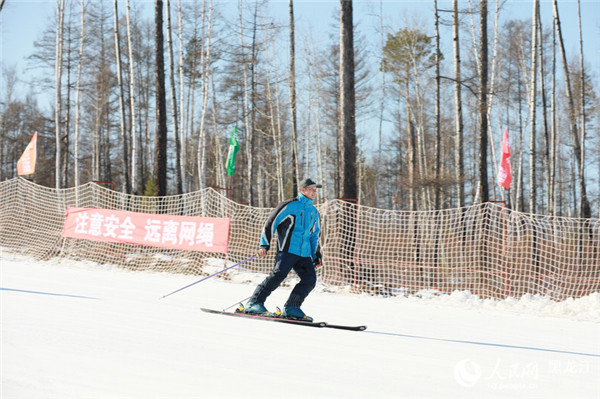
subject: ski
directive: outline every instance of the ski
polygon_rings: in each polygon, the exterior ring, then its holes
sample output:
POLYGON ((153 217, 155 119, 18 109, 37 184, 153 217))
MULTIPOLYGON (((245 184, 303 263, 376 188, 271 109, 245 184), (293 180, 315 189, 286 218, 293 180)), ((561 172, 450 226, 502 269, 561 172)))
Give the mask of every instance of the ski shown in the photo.
POLYGON ((345 330, 354 331, 365 331, 368 327, 365 325, 351 326, 353 325, 341 325, 331 324, 327 323, 325 327, 328 328, 345 330))
POLYGON ((230 312, 211 309, 201 308, 201 310, 208 313, 219 314, 238 317, 245 317, 254 319, 261 320, 284 323, 289 324, 300 325, 310 327, 322 328, 327 326, 327 324, 323 322, 306 321, 302 320, 290 319, 279 316, 269 316, 263 315, 251 314, 240 312, 230 312))
POLYGON ((292 324, 320 328, 328 328, 352 331, 363 331, 367 329, 367 326, 363 325, 359 325, 355 326, 351 325, 345 325, 331 324, 324 322, 307 321, 287 318, 277 315, 270 316, 266 315, 251 314, 240 312, 231 312, 211 309, 205 308, 201 308, 201 310, 208 313, 225 315, 239 317, 246 317, 261 320, 292 324))

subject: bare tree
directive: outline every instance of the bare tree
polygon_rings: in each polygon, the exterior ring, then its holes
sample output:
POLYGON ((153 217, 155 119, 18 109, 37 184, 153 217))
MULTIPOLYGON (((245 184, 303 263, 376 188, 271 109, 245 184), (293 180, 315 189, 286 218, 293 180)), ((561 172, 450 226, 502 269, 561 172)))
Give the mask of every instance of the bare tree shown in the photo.
POLYGON ((578 180, 580 193, 579 212, 580 217, 588 219, 591 215, 591 208, 587 197, 584 170, 584 155, 579 136, 577 122, 577 118, 570 79, 570 74, 563 40, 561 27, 558 9, 557 0, 553 0, 553 12, 563 66, 566 92, 569 112, 570 127, 578 170, 578 180))
MULTIPOLYGON (((252 204, 254 191, 253 174, 253 130, 254 128, 252 124, 253 119, 250 117, 251 99, 251 89, 248 85, 249 75, 247 65, 248 61, 245 54, 245 47, 243 29, 243 16, 242 1, 239 0, 239 34, 242 63, 243 79, 243 108, 244 122, 246 134, 246 141, 245 145, 247 158, 247 198, 250 204, 252 204)), ((256 24, 254 24, 254 29, 256 29, 256 24)), ((250 58, 252 59, 253 53, 250 58)))
POLYGON ((110 180, 110 158, 104 157, 105 149, 107 145, 106 130, 109 104, 109 100, 111 88, 109 82, 108 46, 105 39, 106 33, 106 25, 109 18, 108 14, 105 10, 105 2, 99 2, 93 10, 91 21, 90 38, 95 41, 91 45, 100 56, 93 58, 93 64, 92 72, 93 76, 91 86, 95 94, 91 105, 93 122, 91 122, 92 140, 92 180, 97 181, 101 180, 101 175, 104 180, 110 180))
MULTIPOLYGON (((274 76, 270 74, 265 75, 266 105, 268 109, 268 114, 270 135, 273 145, 273 149, 275 157, 275 177, 277 189, 277 202, 283 201, 285 197, 284 183, 287 171, 284 171, 283 161, 284 153, 287 148, 284 144, 284 136, 282 130, 282 119, 281 108, 280 91, 279 87, 280 77, 277 69, 273 68, 272 72, 274 76)), ((266 43, 265 50, 267 63, 274 63, 275 44, 275 34, 266 43)), ((294 195, 297 195, 297 179, 293 178, 295 190, 294 195)), ((292 167, 292 175, 295 175, 295 167, 292 167)), ((292 146, 295 147, 294 140, 292 140, 292 146)))
POLYGON ((551 164, 550 157, 551 153, 550 148, 551 139, 550 134, 550 129, 548 125, 547 93, 545 79, 547 72, 545 68, 544 46, 545 42, 539 8, 540 6, 538 1, 537 22, 538 47, 539 67, 539 75, 541 98, 541 110, 543 118, 543 132, 544 142, 543 157, 545 166, 544 173, 546 185, 546 213, 553 214, 552 207, 553 199, 551 198, 553 195, 551 189, 552 185, 550 176, 551 164))
POLYGON ((80 0, 80 43, 78 59, 75 100, 75 134, 74 141, 75 139, 74 148, 74 174, 75 186, 80 186, 79 161, 80 125, 81 96, 81 80, 83 61, 85 34, 85 9, 84 0, 80 0))
POLYGON ((462 208, 465 204, 464 171, 463 131, 464 127, 463 121, 462 102, 462 86, 461 67, 460 50, 459 29, 460 31, 458 4, 458 0, 453 0, 453 41, 454 63, 454 86, 455 108, 455 144, 456 148, 455 155, 455 169, 458 192, 458 207, 462 208))
MULTIPOLYGON (((494 104, 494 100, 496 97, 496 78, 499 60, 499 57, 497 56, 498 50, 499 35, 498 31, 499 27, 500 5, 501 0, 496 0, 494 28, 494 34, 490 78, 488 102, 488 138, 490 146, 492 160, 492 165, 498 165, 495 148, 495 142, 493 134, 494 130, 492 126, 492 112, 494 104)), ((497 175, 497 170, 494 166, 492 169, 492 181, 496 181, 497 175)), ((493 184, 492 187, 493 199, 496 200, 496 190, 499 186, 493 184)), ((504 190, 502 190, 502 198, 504 201, 504 190)))
POLYGON ((183 180, 186 181, 185 175, 188 165, 191 169, 196 168, 194 175, 198 178, 189 180, 189 187, 204 187, 204 174, 200 160, 202 149, 199 142, 197 148, 193 148, 196 141, 188 139, 196 132, 195 125, 196 89, 199 78, 202 74, 204 54, 202 42, 204 36, 205 12, 205 4, 203 0, 201 11, 196 0, 191 4, 191 8, 183 8, 179 1, 179 21, 180 51, 179 55, 180 59, 179 73, 180 77, 180 94, 181 100, 180 117, 181 143, 191 143, 191 145, 182 145, 182 163, 184 171, 183 180), (191 24, 191 38, 184 45, 183 19, 184 15, 191 24), (187 82, 184 86, 184 76, 187 76, 187 82), (184 46, 186 50, 185 57, 183 51, 184 46), (187 94, 183 88, 187 87, 187 94), (196 152, 196 157, 191 156, 196 152))
POLYGON ((435 189, 434 203, 435 209, 440 209, 441 199, 441 184, 440 180, 441 172, 441 145, 440 100, 440 67, 441 59, 440 42, 439 21, 439 17, 437 0, 434 0, 434 9, 435 41, 436 50, 435 51, 435 78, 436 82, 435 95, 435 159, 434 164, 436 188, 435 189))
POLYGON ((478 156, 479 184, 478 196, 481 202, 485 203, 489 201, 488 175, 487 170, 488 124, 488 117, 487 113, 488 109, 487 103, 488 87, 488 47, 487 24, 488 13, 487 0, 480 0, 480 56, 479 79, 479 116, 480 120, 479 131, 479 152, 478 156))
POLYGON ((156 116, 157 124, 155 134, 155 161, 156 165, 155 170, 158 196, 165 196, 167 193, 167 126, 166 103, 165 87, 164 68, 164 46, 163 23, 163 0, 155 0, 155 72, 156 94, 156 116))
POLYGON ((201 104, 200 121, 198 144, 198 171, 201 187, 206 186, 206 161, 208 152, 207 149, 207 129, 205 129, 205 121, 208 110, 208 105, 210 82, 212 77, 211 64, 211 44, 213 17, 213 7, 212 0, 209 8, 208 16, 206 16, 206 4, 203 0, 202 21, 202 29, 203 43, 201 47, 201 62, 200 60, 201 76, 202 100, 201 104))
MULTIPOLYGON (((310 98, 308 102, 309 106, 310 119, 314 122, 315 126, 317 163, 317 171, 316 176, 323 184, 324 192, 327 192, 328 184, 325 178, 327 165, 327 160, 332 157, 329 154, 327 145, 323 143, 322 126, 324 122, 322 115, 326 113, 322 106, 323 91, 322 86, 324 71, 327 68, 319 68, 320 64, 318 58, 318 49, 313 46, 305 46, 306 56, 306 72, 308 79, 308 94, 310 98)), ((310 42, 315 42, 311 36, 306 39, 310 42)), ((339 84, 337 86, 339 91, 339 84)), ((329 102, 323 101, 327 104, 329 102)))
MULTIPOLYGON (((373 68, 372 47, 361 41, 360 30, 352 31, 354 76, 345 74, 342 18, 329 38, 299 37, 298 1, 288 0, 289 21, 280 27, 262 13, 268 0, 240 1, 244 16, 228 25, 216 3, 212 38, 209 31, 208 0, 194 0, 180 5, 178 33, 175 19, 166 16, 169 61, 171 84, 165 119, 181 145, 175 158, 177 142, 168 136, 168 167, 157 167, 154 151, 155 109, 161 93, 154 84, 153 22, 127 0, 127 21, 110 2, 83 2, 85 15, 77 14, 80 1, 56 1, 57 9, 63 13, 62 20, 52 19, 32 57, 48 72, 36 75, 39 89, 56 90, 58 106, 51 109, 52 146, 61 161, 47 169, 53 186, 57 167, 60 188, 90 180, 132 182, 131 192, 140 191, 150 175, 164 171, 171 190, 176 191, 175 177, 181 178, 182 192, 213 184, 234 188, 235 200, 267 206, 281 195, 289 195, 298 179, 312 169, 333 195, 346 198, 346 176, 355 173, 357 199, 390 208, 403 201, 408 209, 410 189, 415 191, 411 209, 442 207, 450 202, 463 207, 472 195, 479 202, 500 196, 493 187, 485 188, 495 171, 493 132, 503 122, 513 133, 514 189, 509 192, 516 208, 539 213, 547 202, 547 213, 570 212, 572 199, 582 215, 586 214, 586 198, 596 214, 595 186, 596 154, 597 131, 589 127, 597 121, 595 84, 580 48, 586 32, 563 32, 574 36, 556 44, 554 61, 550 34, 558 35, 560 27, 542 29, 543 15, 539 16, 540 0, 529 2, 539 9, 531 21, 501 17, 498 35, 488 26, 488 65, 485 73, 483 11, 490 1, 469 0, 472 5, 473 57, 464 57, 467 19, 458 0, 453 0, 453 27, 444 25, 443 3, 431 0, 436 12, 427 18, 434 23, 422 42, 411 44, 407 29, 397 38, 398 56, 378 78, 365 84, 377 85, 382 95, 363 108, 362 67, 373 68), (228 178, 212 165, 224 156, 224 127, 238 121, 243 151, 239 153, 240 173, 228 178), (361 143, 386 134, 386 114, 392 117, 396 133, 389 138, 395 151, 386 151, 385 136, 373 153, 361 143), (348 162, 346 126, 353 123, 355 131, 355 160, 348 162), (442 58, 444 32, 453 33, 454 59, 442 58), (354 109, 350 112, 339 102, 351 97, 344 89, 349 77, 354 79, 354 109), (579 38, 580 50, 567 60, 567 40, 579 38), (436 186, 451 172, 452 198, 436 186), (62 30, 61 58, 54 57, 59 49, 56 28, 62 30), (307 79, 299 79, 299 59, 306 56, 302 73, 307 79), (562 90, 554 86, 557 73, 563 76, 562 90), (444 69, 449 68, 450 85, 444 85, 444 69), (554 62, 562 62, 565 69, 553 72, 554 62), (283 54, 275 52, 284 43, 291 46, 283 54), (311 44, 299 56, 300 42, 311 44), (573 175, 578 182, 569 186, 565 182, 573 175), (560 135, 562 122, 569 133, 560 135), (372 56, 361 61, 362 51, 372 56), (379 130, 370 122, 378 118, 379 130), (452 151, 452 158, 445 157, 446 150, 452 151), (451 94, 455 102, 444 101, 451 94), (295 139, 294 147, 285 144, 295 139)), ((3 177, 11 177, 10 162, 15 156, 2 140, 3 177)), ((385 1, 379 2, 381 20, 375 21, 385 43, 385 1)), ((13 130, 2 134, 2 139, 17 142, 15 125, 8 126, 13 130)), ((343 0, 338 18, 355 3, 343 0)), ((499 12, 488 11, 488 25, 499 12)), ((583 1, 578 12, 587 11, 583 1)))
MULTIPOLYGON (((430 67, 433 63, 435 55, 435 50, 431 45, 431 38, 426 34, 416 29, 403 28, 393 35, 388 35, 388 39, 384 48, 384 56, 382 66, 383 71, 392 73, 399 93, 404 89, 404 97, 406 113, 407 158, 409 202, 409 209, 417 210, 416 192, 419 188, 423 193, 425 188, 423 184, 418 184, 417 174, 419 170, 418 166, 419 158, 419 142, 417 138, 417 130, 422 131, 424 117, 422 101, 419 92, 419 80, 417 76, 420 70, 430 67), (413 111, 411 86, 415 86, 415 96, 417 105, 413 111), (419 120, 418 127, 415 121, 419 120)), ((424 168, 424 163, 422 162, 421 172, 424 168)))
POLYGON ((181 144, 179 134, 179 128, 178 109, 175 80, 174 59, 172 36, 171 13, 170 0, 166 0, 166 13, 167 19, 166 23, 169 69, 171 108, 171 121, 173 125, 173 132, 176 150, 175 158, 176 188, 178 194, 183 194, 182 178, 181 151, 181 144))
POLYGON ((55 96, 55 127, 56 149, 56 163, 55 168, 56 188, 60 190, 62 181, 61 168, 62 155, 61 151, 62 143, 62 87, 63 47, 63 36, 65 5, 65 0, 57 0, 57 26, 56 31, 55 76, 56 89, 55 96))
MULTIPOLYGON (((583 39, 581 21, 581 1, 577 0, 578 16, 579 47, 580 69, 581 67, 580 77, 580 106, 581 140, 581 149, 582 166, 581 176, 585 175, 585 156, 586 122, 586 84, 585 80, 586 76, 586 70, 584 62, 583 39)), ((591 217, 591 209, 589 213, 591 217)))
POLYGON ((129 193, 131 192, 131 187, 129 177, 129 167, 128 156, 129 152, 127 142, 127 135, 125 125, 125 105, 122 72, 122 67, 120 43, 118 9, 118 0, 114 0, 114 30, 115 52, 117 73, 120 120, 120 134, 123 147, 122 151, 123 163, 123 186, 124 192, 129 193))
POLYGON ((556 32, 555 21, 553 18, 552 29, 552 61, 551 84, 551 90, 550 109, 551 119, 549 151, 550 155, 549 186, 548 185, 549 197, 548 206, 551 214, 555 215, 557 211, 556 190, 556 159, 557 135, 556 100, 556 32))
MULTIPOLYGON (((381 96, 379 114, 378 139, 378 146, 376 166, 376 179, 375 183, 377 187, 377 195, 376 204, 380 204, 380 200, 383 186, 383 184, 380 184, 382 171, 382 161, 383 159, 382 144, 383 122, 384 120, 387 90, 386 77, 386 73, 381 73, 381 96)), ((383 23, 383 0, 380 0, 379 17, 379 23, 380 45, 382 50, 385 44, 385 35, 383 23)))
POLYGON ((354 63, 353 17, 353 6, 351 0, 340 0, 340 104, 341 108, 340 115, 342 142, 341 164, 342 180, 342 190, 341 195, 343 198, 356 199, 358 195, 356 173, 356 143, 355 120, 354 63))
POLYGON ((216 182, 217 186, 222 187, 226 187, 226 181, 225 158, 223 152, 219 149, 223 147, 220 142, 221 135, 217 134, 220 130, 220 128, 217 122, 218 107, 218 103, 216 97, 217 90, 215 90, 214 75, 211 74, 210 78, 211 92, 211 105, 213 110, 212 115, 212 124, 214 132, 216 161, 216 182))
POLYGON ((131 182, 132 192, 135 196, 138 192, 137 171, 137 160, 138 142, 136 132, 136 116, 135 101, 136 97, 135 92, 135 75, 131 27, 130 8, 130 0, 126 0, 126 10, 127 38, 128 46, 129 68, 129 98, 130 126, 131 148, 131 182))
MULTIPOLYGON (((183 19, 183 12, 181 0, 178 0, 178 28, 179 50, 178 72, 180 88, 180 105, 179 109, 180 119, 179 127, 180 131, 180 143, 185 143, 186 139, 185 130, 185 91, 184 68, 184 52, 183 19)), ((187 150, 185 145, 181 148, 180 160, 183 170, 181 177, 183 186, 185 192, 187 189, 187 181, 186 170, 187 150)))
POLYGON ((63 51, 64 61, 63 72, 65 81, 64 84, 64 99, 62 102, 62 123, 61 152, 62 156, 60 177, 61 175, 61 187, 68 187, 70 175, 69 171, 71 164, 70 158, 71 154, 70 147, 71 117, 71 85, 72 72, 73 42, 71 34, 73 30, 72 3, 65 3, 65 14, 63 18, 63 51))
POLYGON ((298 164, 297 123, 296 92, 295 59, 295 36, 293 0, 289 0, 289 12, 290 34, 290 57, 289 84, 290 98, 291 116, 292 152, 292 186, 293 196, 298 195, 298 188, 299 168, 298 164))
POLYGON ((537 194, 536 183, 536 167, 537 163, 536 154, 536 128, 537 92, 537 83, 538 39, 538 22, 539 0, 533 0, 533 7, 532 28, 531 57, 531 66, 530 74, 531 78, 530 85, 530 135, 529 158, 529 167, 530 171, 529 178, 530 193, 529 198, 529 213, 536 213, 537 194))
POLYGON ((16 66, 3 66, 0 75, 1 80, 0 85, 3 88, 2 93, 4 97, 0 99, 0 143, 3 143, 0 147, 0 181, 4 181, 5 179, 14 177, 15 170, 13 166, 17 161, 16 157, 17 151, 13 151, 12 147, 17 141, 15 136, 19 133, 13 134, 15 128, 21 125, 21 113, 19 112, 22 107, 15 104, 18 100, 14 96, 16 87, 18 80, 16 66), (16 118, 11 117, 13 114, 17 114, 16 118), (8 169, 6 165, 12 165, 8 169))

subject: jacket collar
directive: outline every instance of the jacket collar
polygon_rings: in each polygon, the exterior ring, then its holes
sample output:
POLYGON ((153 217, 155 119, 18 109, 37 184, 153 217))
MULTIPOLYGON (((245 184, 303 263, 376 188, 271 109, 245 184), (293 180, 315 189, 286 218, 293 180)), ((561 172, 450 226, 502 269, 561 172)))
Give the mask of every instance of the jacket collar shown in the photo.
POLYGON ((313 201, 301 193, 299 193, 297 197, 297 198, 300 202, 307 203, 312 203, 313 201))

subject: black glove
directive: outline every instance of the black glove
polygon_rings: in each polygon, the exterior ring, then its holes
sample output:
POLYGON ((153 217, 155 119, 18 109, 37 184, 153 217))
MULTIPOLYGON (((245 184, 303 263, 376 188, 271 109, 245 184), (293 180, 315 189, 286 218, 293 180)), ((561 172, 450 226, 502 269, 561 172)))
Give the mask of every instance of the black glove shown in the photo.
POLYGON ((317 268, 318 268, 322 266, 322 260, 320 256, 314 259, 313 263, 316 269, 317 268))

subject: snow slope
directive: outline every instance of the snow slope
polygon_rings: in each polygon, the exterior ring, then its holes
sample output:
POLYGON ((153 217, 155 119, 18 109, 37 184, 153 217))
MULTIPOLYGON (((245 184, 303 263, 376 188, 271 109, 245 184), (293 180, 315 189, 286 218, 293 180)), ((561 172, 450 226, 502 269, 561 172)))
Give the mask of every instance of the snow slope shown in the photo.
MULTIPOLYGON (((311 328, 201 313, 200 307, 224 308, 250 295, 255 286, 235 281, 255 281, 263 277, 237 271, 230 282, 216 277, 159 300, 164 295, 197 280, 198 276, 128 271, 95 264, 62 261, 38 262, 0 252, 1 338, 1 398, 402 398, 600 398, 600 298, 599 294, 559 304, 534 297, 502 301, 484 301, 468 293, 420 298, 389 298, 332 294, 316 288, 302 308, 316 319, 334 323, 365 324, 369 327, 365 333, 311 328)), ((284 303, 290 288, 281 286, 265 304, 271 308, 284 303)))

